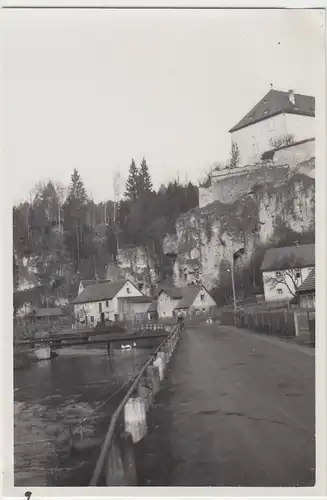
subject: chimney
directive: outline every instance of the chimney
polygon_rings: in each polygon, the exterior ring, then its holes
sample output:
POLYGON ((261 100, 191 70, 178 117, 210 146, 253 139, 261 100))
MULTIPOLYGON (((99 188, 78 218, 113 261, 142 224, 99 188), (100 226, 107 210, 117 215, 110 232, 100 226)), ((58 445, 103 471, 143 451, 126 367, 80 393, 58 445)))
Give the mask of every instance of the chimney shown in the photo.
POLYGON ((288 94, 289 100, 294 106, 295 102, 295 99, 294 92, 291 88, 291 90, 289 90, 288 94))

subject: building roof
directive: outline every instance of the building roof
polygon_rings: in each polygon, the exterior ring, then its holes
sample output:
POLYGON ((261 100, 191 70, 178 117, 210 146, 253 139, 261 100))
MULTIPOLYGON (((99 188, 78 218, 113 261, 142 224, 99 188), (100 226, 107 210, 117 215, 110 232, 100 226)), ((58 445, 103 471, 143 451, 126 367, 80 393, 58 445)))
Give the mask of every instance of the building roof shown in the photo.
POLYGON ((278 270, 293 268, 298 268, 314 266, 315 262, 315 244, 306 244, 302 245, 267 249, 261 267, 261 271, 278 270))
POLYGON ((315 115, 315 98, 312 96, 298 94, 294 94, 295 100, 294 105, 289 99, 289 92, 272 89, 234 126, 228 132, 233 132, 260 121, 281 113, 287 113, 296 114, 314 117, 315 115))
POLYGON ((152 297, 142 295, 142 296, 124 297, 120 297, 119 300, 120 300, 131 303, 152 303, 153 299, 152 297))
POLYGON ((86 286, 93 285, 100 283, 110 282, 112 280, 102 279, 94 279, 90 280, 81 280, 80 283, 85 288, 86 286))
POLYGON ((166 287, 162 287, 159 289, 158 296, 162 293, 160 292, 165 292, 170 298, 175 299, 181 299, 183 296, 183 292, 181 288, 172 287, 164 286, 166 287))
POLYGON ((197 286, 191 285, 193 286, 188 286, 184 289, 183 290, 183 296, 175 308, 176 309, 186 309, 192 306, 192 305, 194 301, 201 289, 202 288, 197 286))
POLYGON ((315 291, 315 268, 314 268, 300 286, 297 288, 297 292, 301 294, 302 293, 310 292, 315 291))
POLYGON ((78 296, 73 302, 73 304, 78 304, 91 302, 95 302, 103 300, 109 300, 116 296, 116 295, 128 280, 119 280, 115 281, 109 281, 99 282, 95 284, 88 285, 78 296))
POLYGON ((58 316, 62 316, 63 314, 63 312, 61 308, 35 308, 37 309, 33 309, 27 316, 45 317, 58 316))

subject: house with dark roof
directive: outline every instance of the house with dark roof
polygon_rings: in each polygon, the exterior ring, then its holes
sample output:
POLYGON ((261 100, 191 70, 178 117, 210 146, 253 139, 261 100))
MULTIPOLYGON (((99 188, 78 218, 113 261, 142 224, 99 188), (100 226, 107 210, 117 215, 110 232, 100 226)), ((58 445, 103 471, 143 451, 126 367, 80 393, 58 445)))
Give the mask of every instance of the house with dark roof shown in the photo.
MULTIPOLYGON (((117 280, 115 281, 99 281, 95 283, 85 284, 85 287, 73 302, 75 321, 78 324, 84 324, 90 326, 95 326, 98 324, 104 324, 108 321, 118 321, 121 310, 121 306, 119 300, 123 298, 127 298, 137 300, 145 295, 129 280, 117 280)), ((148 307, 150 302, 146 304, 148 307)))
POLYGON ((299 298, 299 303, 300 307, 307 309, 315 309, 315 267, 303 282, 297 289, 297 295, 299 298))
POLYGON ((315 244, 306 244, 287 247, 274 248, 268 249, 265 253, 261 268, 263 280, 265 301, 290 300, 294 298, 298 289, 306 279, 314 268, 315 264, 315 244))
POLYGON ((260 161, 262 154, 283 143, 292 141, 297 142, 315 137, 315 99, 313 96, 298 94, 291 90, 287 92, 276 90, 272 88, 253 108, 244 115, 242 119, 233 126, 229 131, 231 135, 231 143, 237 143, 240 155, 239 166, 250 165, 260 161))
POLYGON ((191 285, 183 288, 183 297, 178 303, 175 309, 175 315, 179 315, 181 314, 184 316, 195 314, 204 314, 208 313, 212 308, 216 306, 216 303, 208 291, 204 286, 197 286, 191 285))
POLYGON ((204 286, 189 285, 183 288, 168 287, 161 289, 158 295, 158 315, 160 319, 167 318, 180 315, 181 314, 185 316, 194 313, 194 314, 207 313, 211 308, 216 306, 216 303, 204 286))
POLYGON ((172 287, 168 286, 163 287, 158 289, 157 303, 158 317, 161 318, 170 318, 174 316, 174 310, 178 303, 183 297, 183 293, 181 288, 172 287))

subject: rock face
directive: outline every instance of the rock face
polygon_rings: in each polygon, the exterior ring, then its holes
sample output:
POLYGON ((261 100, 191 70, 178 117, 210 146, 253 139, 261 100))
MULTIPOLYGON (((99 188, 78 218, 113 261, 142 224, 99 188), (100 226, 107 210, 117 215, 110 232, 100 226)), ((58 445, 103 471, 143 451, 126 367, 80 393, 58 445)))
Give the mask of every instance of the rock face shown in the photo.
POLYGON ((148 249, 142 246, 126 246, 118 250, 116 261, 116 265, 112 263, 107 266, 107 274, 106 278, 111 280, 120 279, 129 279, 145 294, 151 294, 153 288, 158 284, 157 261, 155 254, 148 249))
POLYGON ((174 265, 173 279, 175 286, 184 286, 192 281, 197 272, 197 279, 210 289, 222 280, 222 276, 229 268, 233 253, 242 248, 246 249, 239 262, 241 267, 248 264, 256 248, 272 239, 280 227, 285 227, 300 233, 314 230, 315 212, 315 185, 312 160, 291 169, 287 166, 275 166, 275 173, 264 165, 254 173, 241 172, 223 180, 222 185, 214 187, 221 195, 222 201, 217 200, 201 208, 197 208, 179 217, 176 223, 177 255, 174 265))

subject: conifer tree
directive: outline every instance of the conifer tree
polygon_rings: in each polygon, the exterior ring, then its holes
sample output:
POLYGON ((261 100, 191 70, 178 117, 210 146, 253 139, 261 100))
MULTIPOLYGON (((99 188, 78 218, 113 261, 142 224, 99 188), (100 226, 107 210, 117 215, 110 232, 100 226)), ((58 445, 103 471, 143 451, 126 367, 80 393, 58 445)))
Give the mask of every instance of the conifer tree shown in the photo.
POLYGON ((137 198, 139 194, 139 172, 135 162, 133 158, 129 169, 129 174, 126 183, 125 197, 131 201, 135 201, 137 198))
POLYGON ((139 174, 139 189, 140 193, 148 193, 152 192, 153 188, 152 182, 147 163, 145 158, 144 157, 141 163, 139 174))
POLYGON ((68 197, 67 202, 76 201, 77 201, 81 204, 83 204, 87 202, 87 195, 83 180, 82 179, 77 169, 75 167, 72 175, 71 178, 71 183, 69 187, 68 197))

